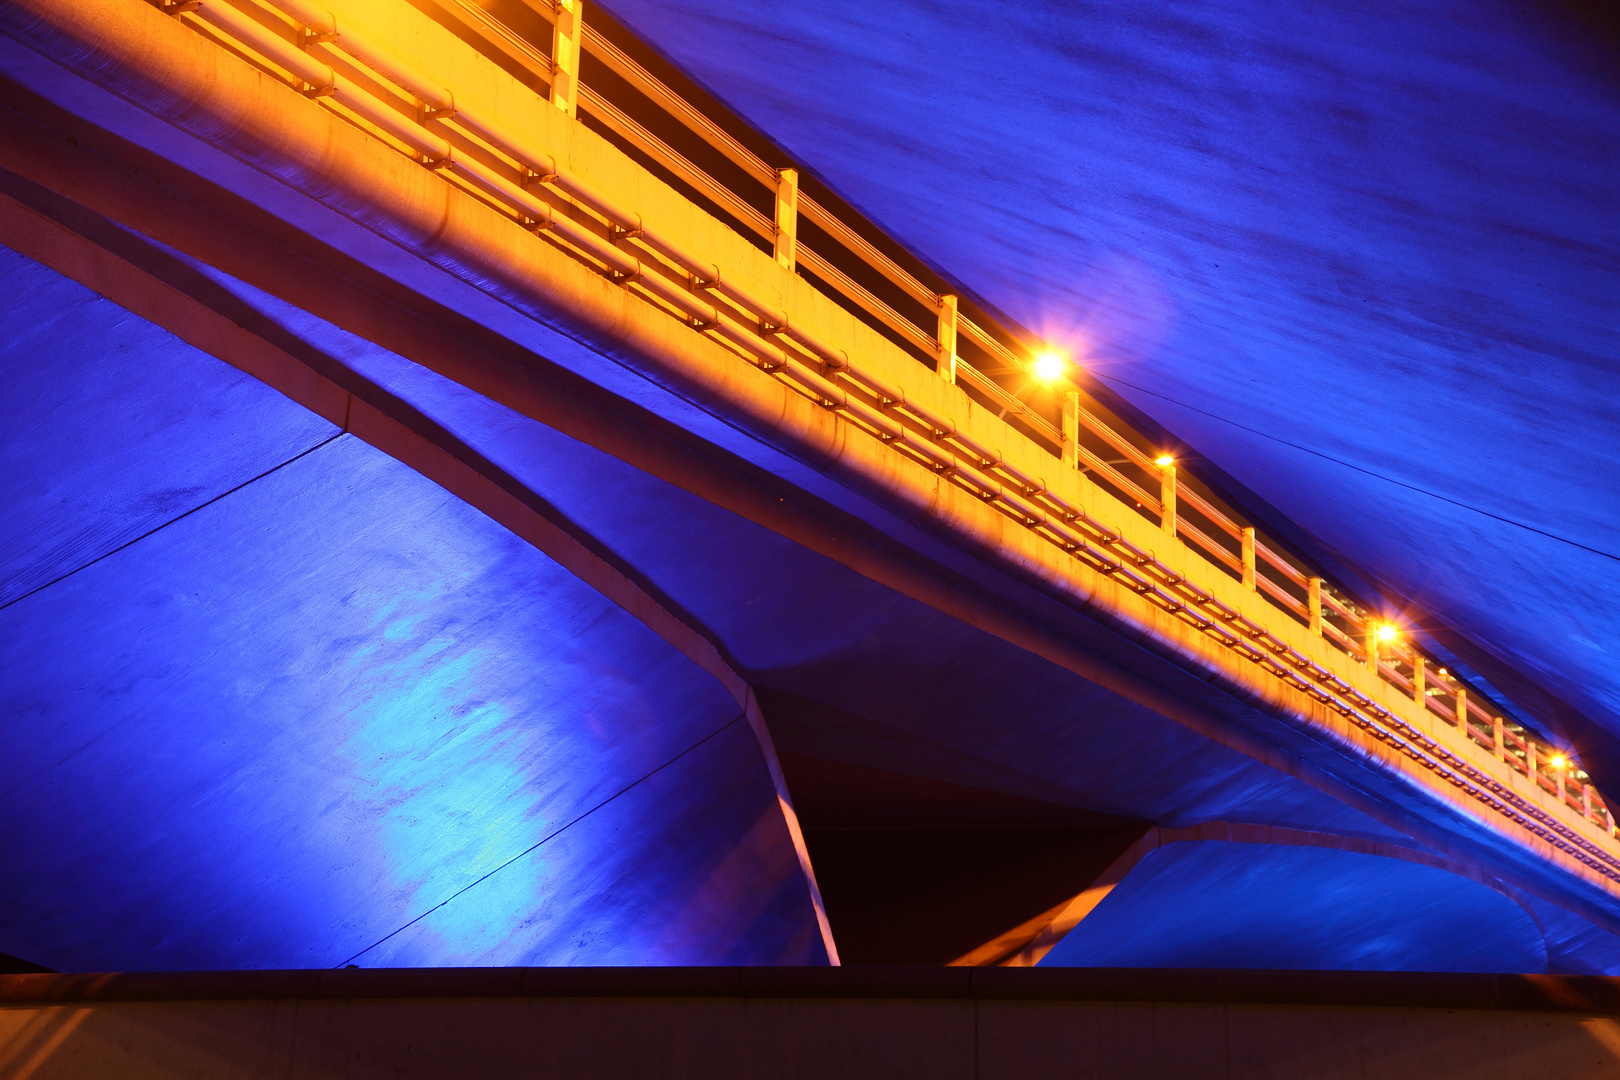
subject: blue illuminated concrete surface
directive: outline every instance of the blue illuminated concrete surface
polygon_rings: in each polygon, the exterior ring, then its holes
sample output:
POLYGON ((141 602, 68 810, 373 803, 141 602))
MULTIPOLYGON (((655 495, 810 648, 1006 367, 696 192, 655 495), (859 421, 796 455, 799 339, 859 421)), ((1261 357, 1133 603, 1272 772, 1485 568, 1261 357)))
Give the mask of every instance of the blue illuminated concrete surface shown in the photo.
MULTIPOLYGON (((603 593, 411 468, 42 266, 0 250, 0 376, 0 821, 0 951, 63 969, 825 962, 808 890, 760 741, 723 685, 603 593)), ((1187 439, 1177 454, 1230 475, 1289 516, 1326 561, 1382 585, 1485 644, 1492 679, 1528 673, 1554 692, 1523 701, 1556 736, 1614 730, 1615 501, 1601 470, 1570 466, 1572 444, 1591 461, 1615 452, 1613 224, 1614 94, 1547 18, 1509 9, 1302 11, 1249 2, 1205 9, 711 4, 610 0, 609 7, 944 270, 1085 360, 1088 372, 1187 439)), ((1065 851, 1090 876, 1142 829, 1227 821, 1378 842, 1413 842, 1382 819, 830 556, 195 263, 249 308, 504 471, 547 515, 682 621, 755 689, 816 858, 904 851, 919 887, 882 898, 911 913, 1005 884, 1045 899, 1005 916, 1016 923, 1087 885, 1043 870, 1065 851), (850 801, 861 784, 905 792, 903 821, 850 801)), ((1320 848, 1181 842, 1150 853, 1044 964, 1607 972, 1620 970, 1620 938, 1553 903, 1416 862, 1320 848)), ((901 959, 942 964, 973 943, 958 924, 901 959)), ((879 941, 886 926, 846 888, 826 907, 879 941)), ((771 488, 840 523, 824 492, 771 488)), ((1181 685, 1195 706, 1239 711, 1210 688, 1181 685)), ((612 364, 538 357, 588 377, 612 364)))
POLYGON ((67 970, 467 963, 756 963, 825 961, 809 902, 757 741, 725 688, 645 627, 523 541, 417 474, 232 370, 36 265, 6 253, 6 324, 50 316, 37 336, 6 353, 6 381, 31 390, 6 399, 6 464, 17 576, 61 578, 0 610, 0 814, 9 824, 0 857, 0 933, 8 952, 67 970), (139 526, 165 526, 121 549, 129 507, 154 508, 139 526))
POLYGON ((1585 747, 1620 732, 1620 498, 1605 463, 1620 454, 1619 194, 1613 182, 1620 146, 1615 27, 1600 7, 1543 3, 1360 4, 1327 9, 1260 0, 1186 6, 1117 2, 962 5, 653 0, 609 0, 603 5, 935 265, 1079 359, 1086 371, 1182 438, 1181 458, 1211 461, 1414 610, 1425 630, 1464 630, 1490 653, 1469 658, 1501 682, 1524 673, 1597 724, 1597 730, 1529 690, 1530 720, 1585 747))
POLYGON ((814 716, 768 714, 781 742, 819 754, 869 763, 919 766, 990 787, 1173 825, 1220 819, 1335 830, 1353 835, 1393 839, 1401 834, 1325 794, 984 632, 932 609, 782 536, 487 399, 215 271, 211 275, 262 311, 407 400, 511 474, 642 575, 725 647, 736 666, 756 684, 810 696, 831 709, 814 716))
POLYGON ((170 334, 9 251, 0 251, 0 288, 6 297, 0 359, 5 374, 5 461, 0 477, 0 605, 14 600, 304 452, 335 433, 334 427, 241 373, 193 349, 177 348, 170 334))
POLYGON ((1153 852, 1041 961, 1046 966, 1528 972, 1547 971, 1547 952, 1536 920, 1513 900, 1486 886, 1436 868, 1354 852, 1305 847, 1235 843, 1183 842, 1153 852))
MULTIPOLYGON (((33 433, 29 473, 98 508, 97 492, 162 488, 173 458, 210 459, 235 444, 205 422, 293 436, 178 508, 135 544, 106 543, 56 571, 68 575, 4 608, 5 813, 31 826, 6 848, 4 951, 68 970, 361 965, 799 963, 824 960, 802 877, 753 734, 722 687, 640 623, 521 540, 406 467, 38 265, 12 255, 13 297, 48 296, 65 330, 25 355, 54 373, 12 406, 16 429, 33 433), (176 419, 142 428, 100 420, 107 400, 160 400, 176 419), (138 339, 138 363, 110 364, 98 348, 113 324, 138 339), (122 396, 103 393, 107 366, 145 379, 122 396), (51 421, 78 417, 69 442, 51 421)), ((810 845, 835 870, 850 864, 842 829, 876 829, 909 855, 915 881, 956 878, 956 903, 980 888, 1062 889, 1011 921, 1080 889, 1147 820, 1171 826, 1221 819, 1389 842, 1401 834, 1314 788, 888 588, 851 569, 216 272, 209 274, 257 310, 413 406, 515 477, 712 637, 761 693, 774 739, 804 802, 810 845), (902 822, 827 796, 826 780, 857 771, 901 794, 902 822), (1059 839, 1024 856, 994 829, 1034 824, 1059 839), (1075 881, 1039 869, 1072 850, 1075 881)), ((1547 904, 1548 945, 1519 906, 1483 885, 1391 860, 1287 850, 1268 900, 1309 911, 1316 892, 1336 889, 1340 907, 1461 902, 1483 907, 1473 946, 1498 962, 1456 957, 1450 932, 1412 923, 1410 948, 1368 952, 1366 923, 1339 910, 1290 938, 1267 918, 1164 946, 1150 905, 1126 903, 1140 889, 1171 909, 1243 884, 1245 871, 1200 863, 1164 886, 1151 859, 1098 911, 1143 951, 1129 962, 1085 952, 1086 936, 1063 944, 1045 963, 1183 964, 1264 936, 1277 966, 1547 968, 1606 971, 1620 963, 1612 935, 1547 904)), ((847 921, 857 964, 890 935, 850 890, 845 876, 828 909, 847 921)), ((939 964, 974 944, 960 925, 900 955, 939 964)), ((15 499, 50 530, 73 512, 15 499)), ((930 901, 890 889, 901 911, 930 901)))

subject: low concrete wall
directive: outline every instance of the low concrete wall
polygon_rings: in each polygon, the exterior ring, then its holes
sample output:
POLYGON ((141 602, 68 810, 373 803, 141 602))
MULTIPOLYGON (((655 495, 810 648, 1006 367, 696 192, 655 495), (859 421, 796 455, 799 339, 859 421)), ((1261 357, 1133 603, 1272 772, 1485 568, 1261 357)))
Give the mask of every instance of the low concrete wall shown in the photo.
POLYGON ((0 1077, 110 1077, 779 1077, 893 1078, 1192 1077, 1560 1078, 1620 1076, 1620 980, 1580 977, 1306 972, 936 969, 491 969, 0 976, 0 1077))

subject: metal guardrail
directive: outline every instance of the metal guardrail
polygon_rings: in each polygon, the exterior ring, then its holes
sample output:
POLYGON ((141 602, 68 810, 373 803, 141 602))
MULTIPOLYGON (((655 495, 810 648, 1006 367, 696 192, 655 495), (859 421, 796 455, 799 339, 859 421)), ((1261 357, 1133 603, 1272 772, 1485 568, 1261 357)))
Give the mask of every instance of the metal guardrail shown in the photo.
MULTIPOLYGON (((155 0, 158 6, 224 38, 313 98, 327 102, 423 163, 682 318, 888 443, 986 500, 1003 513, 1309 696, 1617 884, 1620 860, 1163 563, 984 446, 865 370, 834 343, 821 340, 725 279, 719 268, 661 235, 654 224, 594 192, 523 136, 458 105, 452 91, 376 50, 311 0, 155 0), (451 123, 515 163, 516 179, 464 153, 429 124, 451 123), (408 102, 390 101, 365 88, 367 82, 405 90, 408 102)), ((547 74, 553 102, 571 112, 579 105, 643 154, 772 245, 784 266, 804 265, 830 296, 936 360, 944 377, 958 376, 993 407, 999 407, 1134 509, 1349 656, 1580 816, 1615 835, 1614 821, 1583 772, 1393 630, 1227 512, 1216 500, 1178 477, 1174 462, 1143 449, 1141 436, 1103 420, 1076 390, 1065 394, 1062 429, 955 353, 957 333, 997 364, 1027 370, 1033 359, 1014 331, 959 316, 956 298, 938 292, 864 236, 871 223, 849 221, 796 190, 796 177, 772 167, 581 19, 577 0, 559 0, 551 55, 464 0, 426 0, 453 14, 510 63, 547 74), (793 215, 774 223, 746 197, 700 170, 656 135, 549 58, 577 56, 581 37, 584 49, 751 178, 779 193, 791 185, 796 210, 874 274, 940 315, 934 331, 911 321, 823 256, 793 245, 793 215)))

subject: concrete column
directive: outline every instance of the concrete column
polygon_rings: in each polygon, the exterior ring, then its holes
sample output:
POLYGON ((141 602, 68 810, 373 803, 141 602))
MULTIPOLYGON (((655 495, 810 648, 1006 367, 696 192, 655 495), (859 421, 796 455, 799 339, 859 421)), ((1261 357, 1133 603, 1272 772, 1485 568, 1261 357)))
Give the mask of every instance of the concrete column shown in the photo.
POLYGON ((1070 468, 1078 468, 1079 457, 1078 453, 1079 407, 1077 391, 1068 391, 1062 395, 1062 421, 1063 437, 1062 456, 1063 464, 1070 468))
POLYGON ((1493 738, 1495 750, 1495 756, 1500 760, 1505 760, 1506 753, 1505 748, 1504 725, 1502 716, 1493 717, 1492 724, 1493 738))
POLYGON ((1426 662, 1424 657, 1413 649, 1413 672, 1412 676, 1414 699, 1419 706, 1426 708, 1426 662))
POLYGON ((1243 583, 1245 587, 1252 589, 1257 588, 1256 549, 1256 530, 1252 527, 1243 527, 1241 534, 1241 547, 1243 583))
POLYGON ((775 210, 775 260, 791 273, 796 266, 796 240, 798 188, 798 175, 796 169, 782 169, 777 171, 777 186, 775 210))
POLYGON ((939 351, 936 358, 936 372, 948 383, 955 384, 958 311, 959 298, 951 294, 940 297, 939 330, 937 337, 939 351))
POLYGON ((1363 615, 1364 623, 1364 639, 1365 661, 1367 668, 1376 674, 1378 669, 1377 621, 1370 612, 1363 615))
POLYGON ((1322 578, 1312 576, 1307 579, 1307 599, 1311 632, 1319 636, 1323 633, 1322 596, 1322 578))
POLYGON ((1455 691, 1455 703, 1459 729, 1466 734, 1467 730, 1466 726, 1468 717, 1467 706, 1467 693, 1466 688, 1459 684, 1455 691))
POLYGON ((551 88, 551 103, 571 117, 577 116, 583 0, 557 0, 552 47, 553 72, 551 88))
POLYGON ((1174 538, 1176 534, 1177 512, 1177 470, 1174 464, 1160 466, 1161 476, 1161 527, 1168 537, 1174 538))

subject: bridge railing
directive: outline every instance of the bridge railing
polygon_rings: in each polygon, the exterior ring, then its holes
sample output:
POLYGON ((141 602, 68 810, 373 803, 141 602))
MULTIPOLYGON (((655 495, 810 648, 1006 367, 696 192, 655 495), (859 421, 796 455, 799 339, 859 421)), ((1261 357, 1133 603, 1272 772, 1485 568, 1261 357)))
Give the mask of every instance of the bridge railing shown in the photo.
MULTIPOLYGON (((548 50, 534 27, 510 27, 467 0, 412 1, 571 115, 580 109, 629 153, 917 359, 938 371, 1140 515, 1361 665, 1575 813, 1615 836, 1615 822, 1583 770, 1421 649, 1389 619, 1374 614, 1274 540, 1266 539, 1141 435, 1072 383, 1053 396, 1051 411, 1025 400, 1038 348, 1028 336, 967 301, 833 195, 801 191, 796 168, 771 166, 701 92, 673 88, 628 52, 623 30, 584 23, 578 0, 506 0, 543 21, 552 38, 548 50), (581 80, 582 54, 600 64, 625 100, 581 80), (806 221, 822 250, 799 242, 806 221), (1008 375, 1023 378, 1019 390, 1003 384, 1008 375)), ((584 254, 604 272, 645 291, 727 345, 987 499, 1071 552, 1362 724, 1381 714, 1398 731, 1417 732, 1181 577, 968 436, 862 370, 836 343, 821 339, 721 275, 718 268, 570 174, 541 148, 456 100, 454 92, 376 49, 311 0, 158 0, 155 5, 225 39, 312 98, 330 100, 422 162, 534 229, 584 254), (518 166, 516 179, 478 155, 462 153, 431 124, 449 121, 518 166), (373 87, 405 90, 409 108, 373 87), (554 192, 586 210, 561 206, 554 192)), ((1620 882, 1620 862, 1560 827, 1554 842, 1620 882)))
MULTIPOLYGON (((910 317, 798 238, 795 260, 825 291, 940 366, 943 342, 955 338, 954 377, 981 396, 1141 512, 1156 517, 1198 554, 1257 590, 1265 599, 1383 677, 1514 768, 1612 832, 1615 825, 1601 799, 1566 753, 1537 739, 1483 693, 1468 686, 1397 630, 1392 620, 1374 615, 1278 544, 1258 538, 1256 531, 1145 448, 1146 439, 1117 422, 1105 421, 1085 395, 1071 390, 1061 401, 1073 418, 1071 434, 988 372, 1028 376, 1038 349, 1027 332, 1006 326, 981 311, 977 321, 962 312, 944 284, 924 282, 925 268, 903 265, 866 238, 871 222, 847 223, 848 207, 830 208, 797 189, 797 212, 836 246, 840 264, 853 258, 914 302, 910 317), (961 354, 963 341, 977 353, 977 367, 961 354)), ((702 107, 647 69, 610 38, 609 32, 586 20, 583 25, 582 51, 597 59, 667 117, 738 166, 757 186, 753 199, 781 197, 781 173, 702 107)), ((585 111, 681 181, 707 196, 763 241, 776 245, 781 234, 775 219, 693 163, 585 81, 580 100, 585 111)), ((513 32, 471 0, 428 0, 489 41, 513 32)), ((554 28, 552 50, 544 54, 531 42, 529 72, 550 84, 557 48, 554 28)), ((533 0, 530 9, 555 21, 564 4, 533 0)))

